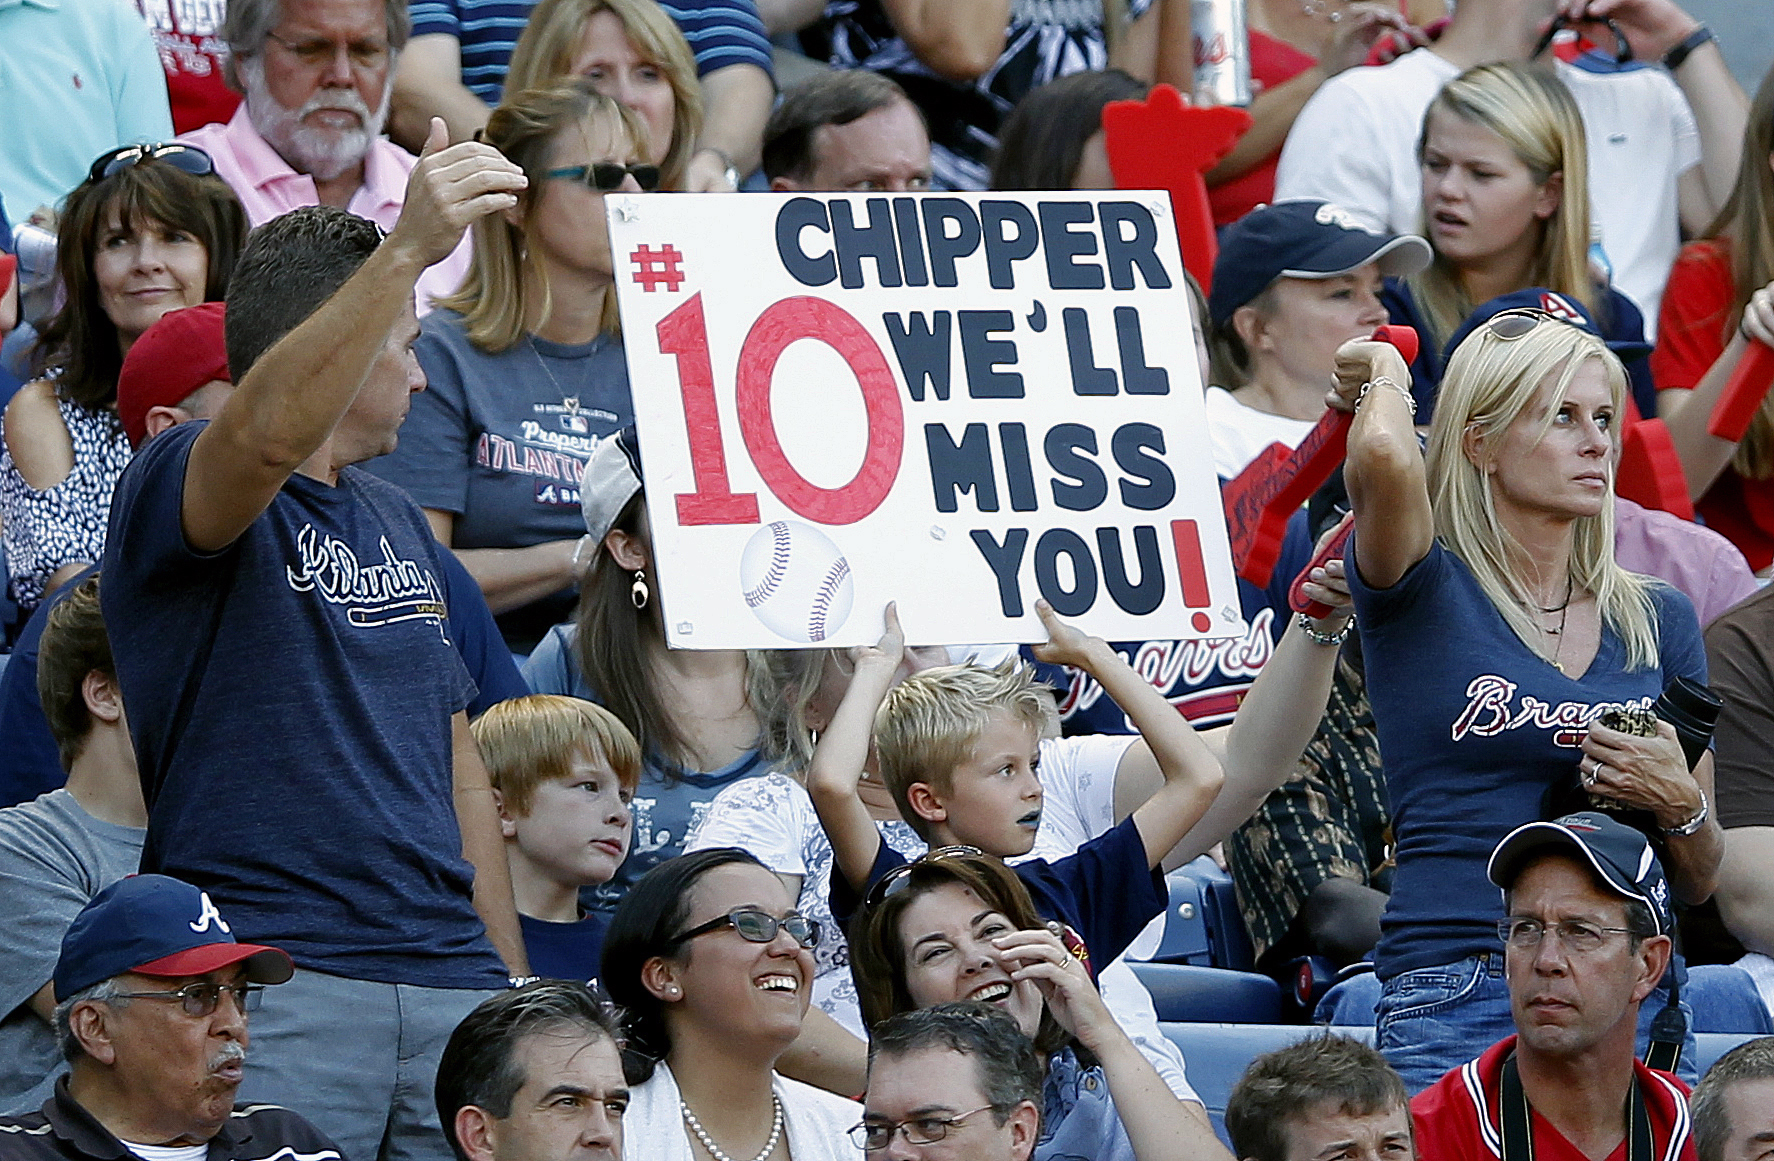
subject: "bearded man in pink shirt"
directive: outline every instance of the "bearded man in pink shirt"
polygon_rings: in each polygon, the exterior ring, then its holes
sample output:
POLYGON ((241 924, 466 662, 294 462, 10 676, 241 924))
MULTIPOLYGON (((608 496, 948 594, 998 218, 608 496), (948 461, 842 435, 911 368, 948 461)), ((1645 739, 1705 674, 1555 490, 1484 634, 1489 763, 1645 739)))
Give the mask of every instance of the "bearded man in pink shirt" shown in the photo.
MULTIPOLYGON (((229 48, 228 81, 245 96, 229 122, 208 124, 180 139, 209 153, 217 171, 239 197, 253 226, 304 205, 327 205, 345 209, 390 230, 399 216, 408 175, 417 158, 382 136, 397 58, 411 31, 406 0, 231 0, 218 34, 229 48)), ((468 268, 469 242, 465 241, 420 278, 416 291, 418 311, 427 312, 432 298, 454 292, 468 268)))

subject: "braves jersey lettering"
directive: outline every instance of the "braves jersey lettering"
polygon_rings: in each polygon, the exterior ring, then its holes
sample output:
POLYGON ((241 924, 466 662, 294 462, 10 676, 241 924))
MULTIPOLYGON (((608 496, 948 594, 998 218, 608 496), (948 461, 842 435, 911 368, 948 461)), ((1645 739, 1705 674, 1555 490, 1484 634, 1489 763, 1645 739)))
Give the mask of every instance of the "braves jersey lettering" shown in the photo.
POLYGON ((1551 731, 1554 745, 1573 749, 1578 747, 1591 721, 1609 709, 1649 708, 1653 699, 1645 697, 1623 702, 1590 703, 1569 701, 1551 704, 1527 694, 1516 700, 1517 685, 1500 675, 1486 674, 1473 679, 1466 688, 1468 703, 1452 725, 1451 738, 1457 742, 1469 736, 1491 737, 1507 731, 1526 728, 1551 731))
MULTIPOLYGON (((1253 614, 1247 611, 1247 630, 1242 637, 1192 641, 1149 641, 1117 650, 1135 671, 1197 727, 1228 721, 1249 685, 1274 653, 1273 611, 1265 605, 1253 614)), ((1059 708, 1063 720, 1090 710, 1105 696, 1101 685, 1080 670, 1068 670, 1071 680, 1059 708)), ((1110 728, 1099 720, 1096 729, 1110 728)))
POLYGON ((322 536, 308 523, 298 532, 297 545, 301 567, 286 567, 287 584, 296 592, 314 591, 331 604, 347 606, 349 622, 358 627, 376 627, 414 619, 430 619, 440 627, 447 613, 438 583, 431 573, 415 562, 398 557, 385 536, 378 541, 383 560, 377 564, 361 564, 351 547, 330 535, 322 536))

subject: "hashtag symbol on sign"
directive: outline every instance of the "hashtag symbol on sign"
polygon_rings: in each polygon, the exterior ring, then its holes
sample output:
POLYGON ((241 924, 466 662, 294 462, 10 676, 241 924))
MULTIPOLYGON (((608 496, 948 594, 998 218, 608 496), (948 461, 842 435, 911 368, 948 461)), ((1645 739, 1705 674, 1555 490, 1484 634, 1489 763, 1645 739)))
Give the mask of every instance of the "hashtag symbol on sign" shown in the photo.
POLYGON ((677 292, 685 277, 680 265, 683 257, 680 252, 668 244, 656 250, 644 244, 635 249, 629 257, 635 266, 634 280, 647 292, 654 292, 662 282, 670 292, 677 292))

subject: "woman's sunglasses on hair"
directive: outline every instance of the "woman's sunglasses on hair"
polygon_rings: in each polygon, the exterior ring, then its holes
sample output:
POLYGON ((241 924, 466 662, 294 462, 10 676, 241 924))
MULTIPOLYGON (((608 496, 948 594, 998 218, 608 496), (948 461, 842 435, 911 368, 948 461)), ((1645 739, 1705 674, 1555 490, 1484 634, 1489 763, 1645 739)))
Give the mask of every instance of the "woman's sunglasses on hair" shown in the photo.
POLYGON ((1482 327, 1493 337, 1501 341, 1511 341, 1522 338, 1536 329, 1543 323, 1558 321, 1550 313, 1530 308, 1520 308, 1500 312, 1485 322, 1482 327))
POLYGON ((632 176, 643 192, 657 191, 660 181, 661 171, 659 166, 648 164, 622 164, 611 162, 599 162, 589 165, 556 168, 546 171, 546 177, 579 182, 594 190, 607 193, 618 190, 628 176, 632 176))
POLYGON ((758 908, 741 906, 733 909, 726 914, 682 932, 669 943, 674 947, 699 936, 731 926, 745 940, 756 943, 768 943, 774 939, 779 930, 787 932, 802 948, 812 949, 818 942, 821 929, 820 923, 792 910, 780 919, 758 908))
POLYGON ((872 885, 865 896, 865 906, 872 908, 905 889, 913 871, 923 866, 950 859, 983 858, 985 853, 977 847, 965 845, 947 845, 930 850, 912 861, 893 868, 872 885))
POLYGON ((211 175, 215 170, 210 156, 202 150, 182 143, 135 144, 123 146, 101 155, 90 168, 88 182, 95 182, 105 179, 125 169, 150 161, 163 162, 192 176, 211 175))

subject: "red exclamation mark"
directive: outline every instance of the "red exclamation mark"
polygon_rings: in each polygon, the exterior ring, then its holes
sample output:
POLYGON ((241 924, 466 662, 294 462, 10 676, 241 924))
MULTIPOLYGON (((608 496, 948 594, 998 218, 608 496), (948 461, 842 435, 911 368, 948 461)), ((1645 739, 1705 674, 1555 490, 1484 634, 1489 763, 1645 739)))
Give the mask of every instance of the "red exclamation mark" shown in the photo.
MULTIPOLYGON (((1184 602, 1187 607, 1199 609, 1210 604, 1211 600, 1197 524, 1192 520, 1172 521, 1173 540, 1184 602)), ((1207 613, 1198 611, 1192 615, 1191 622, 1197 632, 1207 632, 1213 622, 1207 613)))

